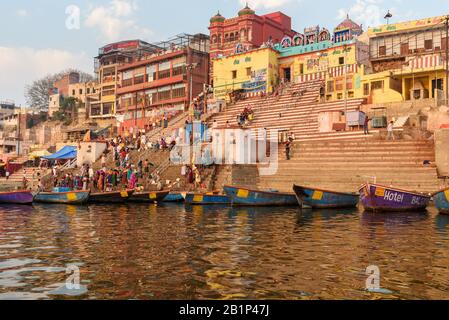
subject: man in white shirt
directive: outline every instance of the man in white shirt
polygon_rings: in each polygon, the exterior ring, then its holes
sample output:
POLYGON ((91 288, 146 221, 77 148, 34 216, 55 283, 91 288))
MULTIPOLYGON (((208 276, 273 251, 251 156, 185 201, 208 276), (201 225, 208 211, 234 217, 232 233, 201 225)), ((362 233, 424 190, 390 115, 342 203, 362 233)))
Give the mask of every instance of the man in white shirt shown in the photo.
POLYGON ((387 129, 387 140, 395 140, 394 133, 394 123, 395 122, 391 121, 388 126, 387 129))

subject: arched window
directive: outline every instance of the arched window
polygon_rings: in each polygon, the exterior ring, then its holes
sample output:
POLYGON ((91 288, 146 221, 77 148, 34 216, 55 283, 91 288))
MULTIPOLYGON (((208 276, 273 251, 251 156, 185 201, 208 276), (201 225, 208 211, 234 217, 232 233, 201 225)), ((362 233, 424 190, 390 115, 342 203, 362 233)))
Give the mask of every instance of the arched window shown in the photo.
POLYGON ((234 33, 231 33, 229 41, 232 42, 234 41, 234 33))
POLYGON ((212 43, 216 44, 217 42, 217 37, 218 36, 214 35, 212 37, 212 43))

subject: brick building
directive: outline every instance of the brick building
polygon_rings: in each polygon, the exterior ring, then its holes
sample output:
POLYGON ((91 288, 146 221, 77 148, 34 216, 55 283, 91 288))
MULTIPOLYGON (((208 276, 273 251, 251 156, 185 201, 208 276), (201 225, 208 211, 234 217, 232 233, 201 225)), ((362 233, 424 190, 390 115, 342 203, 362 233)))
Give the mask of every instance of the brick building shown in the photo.
POLYGON ((253 10, 247 6, 239 11, 237 17, 227 19, 219 13, 210 19, 210 27, 209 25, 211 44, 210 55, 211 59, 238 53, 259 48, 266 42, 278 43, 286 36, 294 37, 295 33, 291 27, 291 18, 281 12, 276 12, 260 16, 253 10))
POLYGON ((117 89, 117 115, 121 123, 119 132, 130 132, 135 128, 140 130, 149 128, 154 121, 158 121, 165 116, 170 117, 180 112, 187 110, 192 99, 200 94, 204 89, 204 85, 208 84, 209 58, 209 39, 207 35, 199 34, 193 35, 183 34, 164 42, 153 44, 154 51, 145 55, 133 62, 121 65, 117 69, 117 75, 120 80, 117 89))

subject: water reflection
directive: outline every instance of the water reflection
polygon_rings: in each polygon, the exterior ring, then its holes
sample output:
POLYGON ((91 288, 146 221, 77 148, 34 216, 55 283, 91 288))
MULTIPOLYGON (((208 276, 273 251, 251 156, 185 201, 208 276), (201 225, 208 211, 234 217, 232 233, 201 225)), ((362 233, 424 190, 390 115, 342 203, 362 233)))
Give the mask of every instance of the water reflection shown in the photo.
POLYGON ((449 262, 448 237, 449 217, 438 216, 434 211, 422 214, 395 214, 377 215, 361 213, 357 210, 300 210, 296 208, 246 208, 186 206, 175 204, 159 205, 127 204, 111 206, 68 206, 0 207, 0 299, 242 299, 334 299, 421 298, 446 299, 449 288, 447 266, 449 262), (394 293, 389 295, 367 292, 364 288, 366 278, 365 271, 368 265, 378 265, 382 272, 381 285, 394 293), (67 265, 77 265, 80 270, 81 287, 79 292, 68 292, 64 285, 67 278, 66 269, 67 265))

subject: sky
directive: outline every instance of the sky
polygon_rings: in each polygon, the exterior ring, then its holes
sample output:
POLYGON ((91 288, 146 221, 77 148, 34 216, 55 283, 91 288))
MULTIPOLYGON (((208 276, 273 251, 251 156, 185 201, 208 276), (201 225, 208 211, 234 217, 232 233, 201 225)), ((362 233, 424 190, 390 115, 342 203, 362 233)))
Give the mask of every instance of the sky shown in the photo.
MULTIPOLYGON (((0 100, 14 100, 17 105, 26 106, 24 94, 25 86, 42 77, 69 68, 75 68, 93 74, 94 60, 99 48, 106 44, 120 40, 139 39, 150 42, 159 42, 180 33, 208 33, 209 19, 219 11, 224 16, 228 18, 236 16, 238 11, 245 6, 245 0, 97 0, 16 0, 14 1, 1 1, 0 38, 0 100)), ((366 27, 384 24, 384 17, 388 10, 393 14, 392 23, 441 15, 449 14, 449 0, 259 0, 248 0, 250 6, 259 14, 281 11, 292 17, 293 29, 299 31, 318 24, 331 30, 349 14, 352 19, 366 27)))

